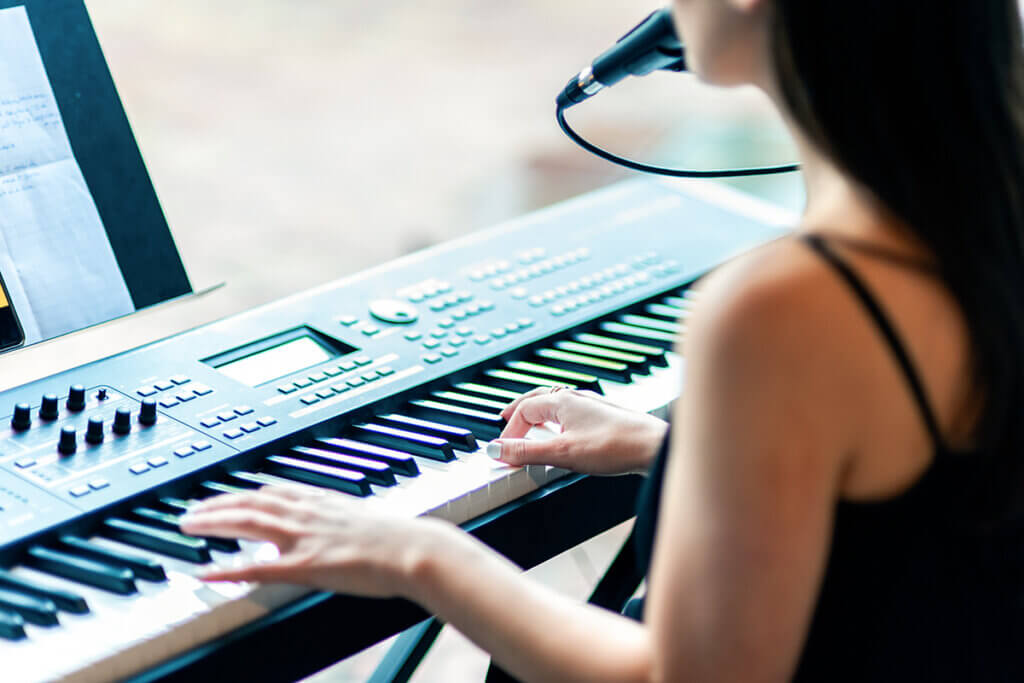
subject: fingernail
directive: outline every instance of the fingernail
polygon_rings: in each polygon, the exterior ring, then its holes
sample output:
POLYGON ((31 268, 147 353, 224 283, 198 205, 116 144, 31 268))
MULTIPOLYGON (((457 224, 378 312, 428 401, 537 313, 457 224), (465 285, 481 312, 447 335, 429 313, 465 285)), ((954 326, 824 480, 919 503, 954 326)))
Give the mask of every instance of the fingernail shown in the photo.
POLYGON ((488 443, 486 449, 487 455, 491 458, 496 460, 500 460, 502 451, 502 445, 500 441, 493 441, 488 443))

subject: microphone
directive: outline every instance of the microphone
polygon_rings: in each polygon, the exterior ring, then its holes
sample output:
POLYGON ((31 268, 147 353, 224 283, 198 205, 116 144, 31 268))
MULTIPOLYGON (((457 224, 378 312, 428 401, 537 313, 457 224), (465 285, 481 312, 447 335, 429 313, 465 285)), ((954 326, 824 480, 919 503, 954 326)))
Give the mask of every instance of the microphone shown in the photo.
POLYGON ((676 33, 670 9, 665 8, 654 12, 630 31, 571 80, 557 98, 558 107, 563 110, 580 103, 607 87, 613 86, 628 76, 644 76, 656 70, 686 71, 684 48, 676 33))
POLYGON ((676 33, 670 8, 664 8, 651 14, 570 81, 557 98, 556 118, 559 126, 568 137, 584 149, 608 161, 636 171, 674 177, 695 178, 713 178, 740 177, 793 172, 800 169, 797 164, 749 168, 705 170, 675 169, 649 165, 623 158, 588 142, 571 127, 565 118, 565 110, 588 99, 605 88, 615 85, 629 76, 645 76, 656 70, 686 71, 685 50, 676 33))

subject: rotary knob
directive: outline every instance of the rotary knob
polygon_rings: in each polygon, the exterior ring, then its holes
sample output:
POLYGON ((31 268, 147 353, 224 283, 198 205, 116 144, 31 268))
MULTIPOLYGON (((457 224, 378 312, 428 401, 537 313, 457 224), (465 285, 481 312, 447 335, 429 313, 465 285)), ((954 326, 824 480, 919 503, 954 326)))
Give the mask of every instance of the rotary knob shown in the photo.
POLYGON ((391 299, 383 299, 370 302, 369 307, 369 311, 372 316, 378 320, 388 323, 395 324, 410 324, 415 322, 419 316, 417 309, 413 306, 402 301, 391 299))
POLYGON ((86 392, 84 386, 77 384, 70 387, 69 394, 66 404, 67 409, 74 412, 79 412, 85 409, 86 403, 86 392))
POLYGON ((114 433, 121 435, 128 434, 131 430, 131 409, 124 407, 119 407, 115 412, 115 414, 112 428, 114 433))
POLYGON ((47 394, 43 396, 39 414, 40 418, 47 421, 52 421, 57 419, 59 415, 58 398, 56 394, 47 394))
POLYGON ((72 426, 64 426, 61 430, 58 446, 58 452, 65 456, 74 454, 77 449, 77 437, 76 428, 72 426))
POLYGON ((139 417, 139 423, 146 426, 150 426, 156 423, 157 419, 157 405, 154 399, 149 398, 142 401, 139 417))
POLYGON ((88 422, 85 438, 86 442, 94 445, 102 443, 104 439, 104 422, 102 417, 95 416, 90 418, 88 422))
POLYGON ((32 419, 31 414, 31 406, 26 403, 20 403, 15 406, 14 413, 11 420, 11 427, 17 431, 23 431, 28 430, 31 426, 32 419))

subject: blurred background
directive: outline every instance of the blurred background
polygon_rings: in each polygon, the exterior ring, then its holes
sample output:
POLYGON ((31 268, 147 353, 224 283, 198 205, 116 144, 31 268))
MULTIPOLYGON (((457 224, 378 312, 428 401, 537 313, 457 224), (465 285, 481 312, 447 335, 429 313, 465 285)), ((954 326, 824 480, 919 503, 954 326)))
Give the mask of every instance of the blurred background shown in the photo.
MULTIPOLYGON (((631 176, 579 150, 559 132, 553 114, 555 96, 571 76, 659 5, 619 0, 182 0, 162 4, 131 0, 85 0, 187 269, 196 288, 225 280, 229 286, 217 295, 218 315, 229 315, 631 176)), ((620 85, 569 113, 572 124, 603 147, 647 161, 706 168, 788 162, 795 157, 789 138, 764 99, 752 91, 716 91, 678 74, 660 74, 620 85)), ((533 571, 535 577, 568 593, 585 597, 628 530, 620 528, 533 571)), ((414 681, 481 680, 488 658, 448 628, 414 681)), ((803 201, 798 175, 734 182, 743 189, 796 209, 803 201)), ((316 683, 365 680, 383 654, 384 644, 317 676, 316 683)), ((187 301, 180 317, 188 324, 187 301)))
MULTIPOLYGON (((227 280, 229 291, 220 296, 227 313, 251 307, 629 176, 586 154, 562 136, 553 119, 554 98, 570 77, 659 4, 620 0, 177 0, 173 3, 86 0, 95 26, 167 217, 196 287, 227 280)), ((706 166, 787 161, 794 157, 784 130, 758 93, 702 88, 689 76, 659 74, 612 89, 570 113, 572 123, 592 138, 617 151, 652 160, 706 166)), ((744 187, 791 205, 800 203, 800 184, 794 176, 745 183, 744 187)))

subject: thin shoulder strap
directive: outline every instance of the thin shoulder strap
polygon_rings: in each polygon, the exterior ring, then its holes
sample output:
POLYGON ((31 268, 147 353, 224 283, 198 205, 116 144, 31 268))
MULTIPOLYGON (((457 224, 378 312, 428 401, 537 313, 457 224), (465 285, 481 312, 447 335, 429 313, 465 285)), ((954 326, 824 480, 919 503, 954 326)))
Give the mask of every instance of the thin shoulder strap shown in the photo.
POLYGON ((945 450, 945 443, 922 382, 897 332, 875 297, 872 294, 866 284, 834 250, 822 236, 815 234, 803 234, 802 239, 828 263, 832 266, 853 291, 877 326, 901 368, 918 406, 926 427, 937 449, 945 450))

